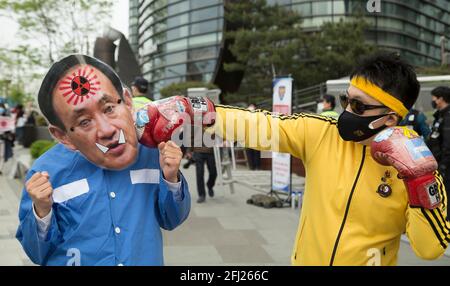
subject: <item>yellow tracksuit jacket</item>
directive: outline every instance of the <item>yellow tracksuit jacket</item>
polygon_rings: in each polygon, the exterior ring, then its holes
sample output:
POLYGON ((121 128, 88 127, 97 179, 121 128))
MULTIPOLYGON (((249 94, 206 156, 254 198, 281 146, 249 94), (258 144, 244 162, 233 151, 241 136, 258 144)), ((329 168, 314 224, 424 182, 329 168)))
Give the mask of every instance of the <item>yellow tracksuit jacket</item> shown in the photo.
POLYGON ((440 208, 432 210, 409 207, 407 193, 403 181, 397 178, 397 171, 393 168, 377 164, 371 156, 370 147, 342 140, 339 136, 336 119, 316 115, 302 113, 289 116, 277 116, 261 110, 251 111, 230 106, 216 105, 217 118, 214 129, 216 133, 227 139, 236 138, 247 147, 262 150, 278 149, 258 142, 252 144, 249 134, 256 131, 259 138, 276 136, 273 131, 275 124, 278 124, 279 152, 289 153, 302 160, 306 171, 305 192, 300 220, 291 259, 293 265, 396 265, 401 235, 406 232, 416 256, 425 259, 436 259, 443 254, 450 240, 450 224, 445 221, 447 202, 443 180, 439 174, 435 173, 443 201, 440 208), (390 184, 392 188, 392 194, 387 197, 380 196, 376 191, 386 170, 391 172, 390 184), (259 126, 265 124, 267 129, 258 130, 259 126))

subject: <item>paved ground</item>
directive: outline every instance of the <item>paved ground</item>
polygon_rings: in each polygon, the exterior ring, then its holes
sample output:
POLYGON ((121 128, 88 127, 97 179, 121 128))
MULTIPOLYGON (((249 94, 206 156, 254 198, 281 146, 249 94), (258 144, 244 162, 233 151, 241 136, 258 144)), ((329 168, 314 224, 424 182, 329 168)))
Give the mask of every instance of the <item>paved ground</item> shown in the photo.
MULTIPOLYGON (((289 265, 291 251, 298 223, 299 210, 287 208, 279 209, 265 209, 246 204, 246 200, 256 192, 248 187, 237 185, 235 194, 230 194, 229 188, 217 188, 215 198, 207 198, 206 204, 196 204, 197 194, 196 195, 194 166, 183 171, 188 180, 192 195, 192 210, 190 216, 184 224, 175 230, 170 232, 164 231, 165 259, 167 265, 289 265)), ((20 180, 10 180, 0 174, 0 265, 31 265, 20 245, 14 237, 18 222, 17 213, 21 184, 20 180)), ((435 261, 424 261, 417 258, 411 250, 408 243, 403 241, 400 248, 399 265, 450 265, 450 255, 435 261)), ((23 153, 28 150, 16 150, 16 153, 23 153)), ((5 166, 6 170, 11 167, 10 163, 5 166)))

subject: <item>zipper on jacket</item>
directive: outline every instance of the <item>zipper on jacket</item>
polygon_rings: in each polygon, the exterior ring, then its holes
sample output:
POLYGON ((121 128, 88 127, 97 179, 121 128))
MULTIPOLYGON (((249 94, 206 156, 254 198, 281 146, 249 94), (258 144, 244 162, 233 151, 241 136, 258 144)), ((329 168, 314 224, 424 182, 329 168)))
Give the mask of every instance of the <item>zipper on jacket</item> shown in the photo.
POLYGON ((344 215, 343 220, 340 227, 334 246, 330 262, 330 266, 332 266, 334 261, 335 256, 339 242, 342 233, 348 214, 350 205, 355 188, 357 183, 364 163, 366 150, 366 146, 363 146, 362 158, 358 172, 352 187, 352 189, 348 199, 344 215))

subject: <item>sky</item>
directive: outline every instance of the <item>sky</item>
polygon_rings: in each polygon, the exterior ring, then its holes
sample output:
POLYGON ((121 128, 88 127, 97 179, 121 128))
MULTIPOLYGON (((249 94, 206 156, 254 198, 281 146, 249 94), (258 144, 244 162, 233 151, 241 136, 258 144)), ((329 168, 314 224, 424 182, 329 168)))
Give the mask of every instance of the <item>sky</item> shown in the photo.
MULTIPOLYGON (((115 0, 115 3, 113 7, 111 26, 116 29, 123 33, 128 38, 128 0, 115 0)), ((20 39, 15 36, 18 29, 18 25, 13 21, 5 17, 0 17, 0 27, 2 27, 0 35, 0 47, 13 47, 20 43, 20 39)))
POLYGON ((129 1, 127 0, 116 0, 116 2, 113 8, 113 11, 112 22, 111 26, 116 29, 123 33, 127 38, 128 36, 128 20, 129 11, 128 7, 129 1))

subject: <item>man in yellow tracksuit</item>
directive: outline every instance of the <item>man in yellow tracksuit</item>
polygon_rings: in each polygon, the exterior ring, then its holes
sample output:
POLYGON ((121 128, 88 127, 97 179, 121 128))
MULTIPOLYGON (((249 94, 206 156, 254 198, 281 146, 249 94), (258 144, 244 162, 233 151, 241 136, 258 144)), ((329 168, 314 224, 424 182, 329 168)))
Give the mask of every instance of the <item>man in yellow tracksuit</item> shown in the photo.
POLYGON ((431 210, 420 207, 408 206, 408 194, 402 180, 397 178, 397 171, 392 167, 379 165, 371 156, 370 144, 375 134, 387 127, 394 126, 407 112, 417 98, 420 87, 413 69, 395 55, 380 54, 365 60, 351 75, 351 83, 346 95, 341 98, 345 110, 337 120, 319 115, 301 113, 288 116, 274 115, 262 110, 251 111, 235 107, 216 105, 217 118, 214 132, 229 140, 241 141, 245 146, 260 150, 270 150, 288 153, 302 160, 306 171, 305 192, 302 211, 291 259, 293 265, 396 265, 401 235, 406 232, 415 254, 424 259, 436 259, 443 254, 450 240, 450 225, 446 220, 447 199, 441 176, 435 173, 442 202, 439 208, 431 210), (266 145, 263 138, 273 139, 278 136, 278 144, 266 145), (388 192, 381 192, 378 187, 384 183, 389 186, 388 192), (256 133, 256 140, 250 135, 256 133))

